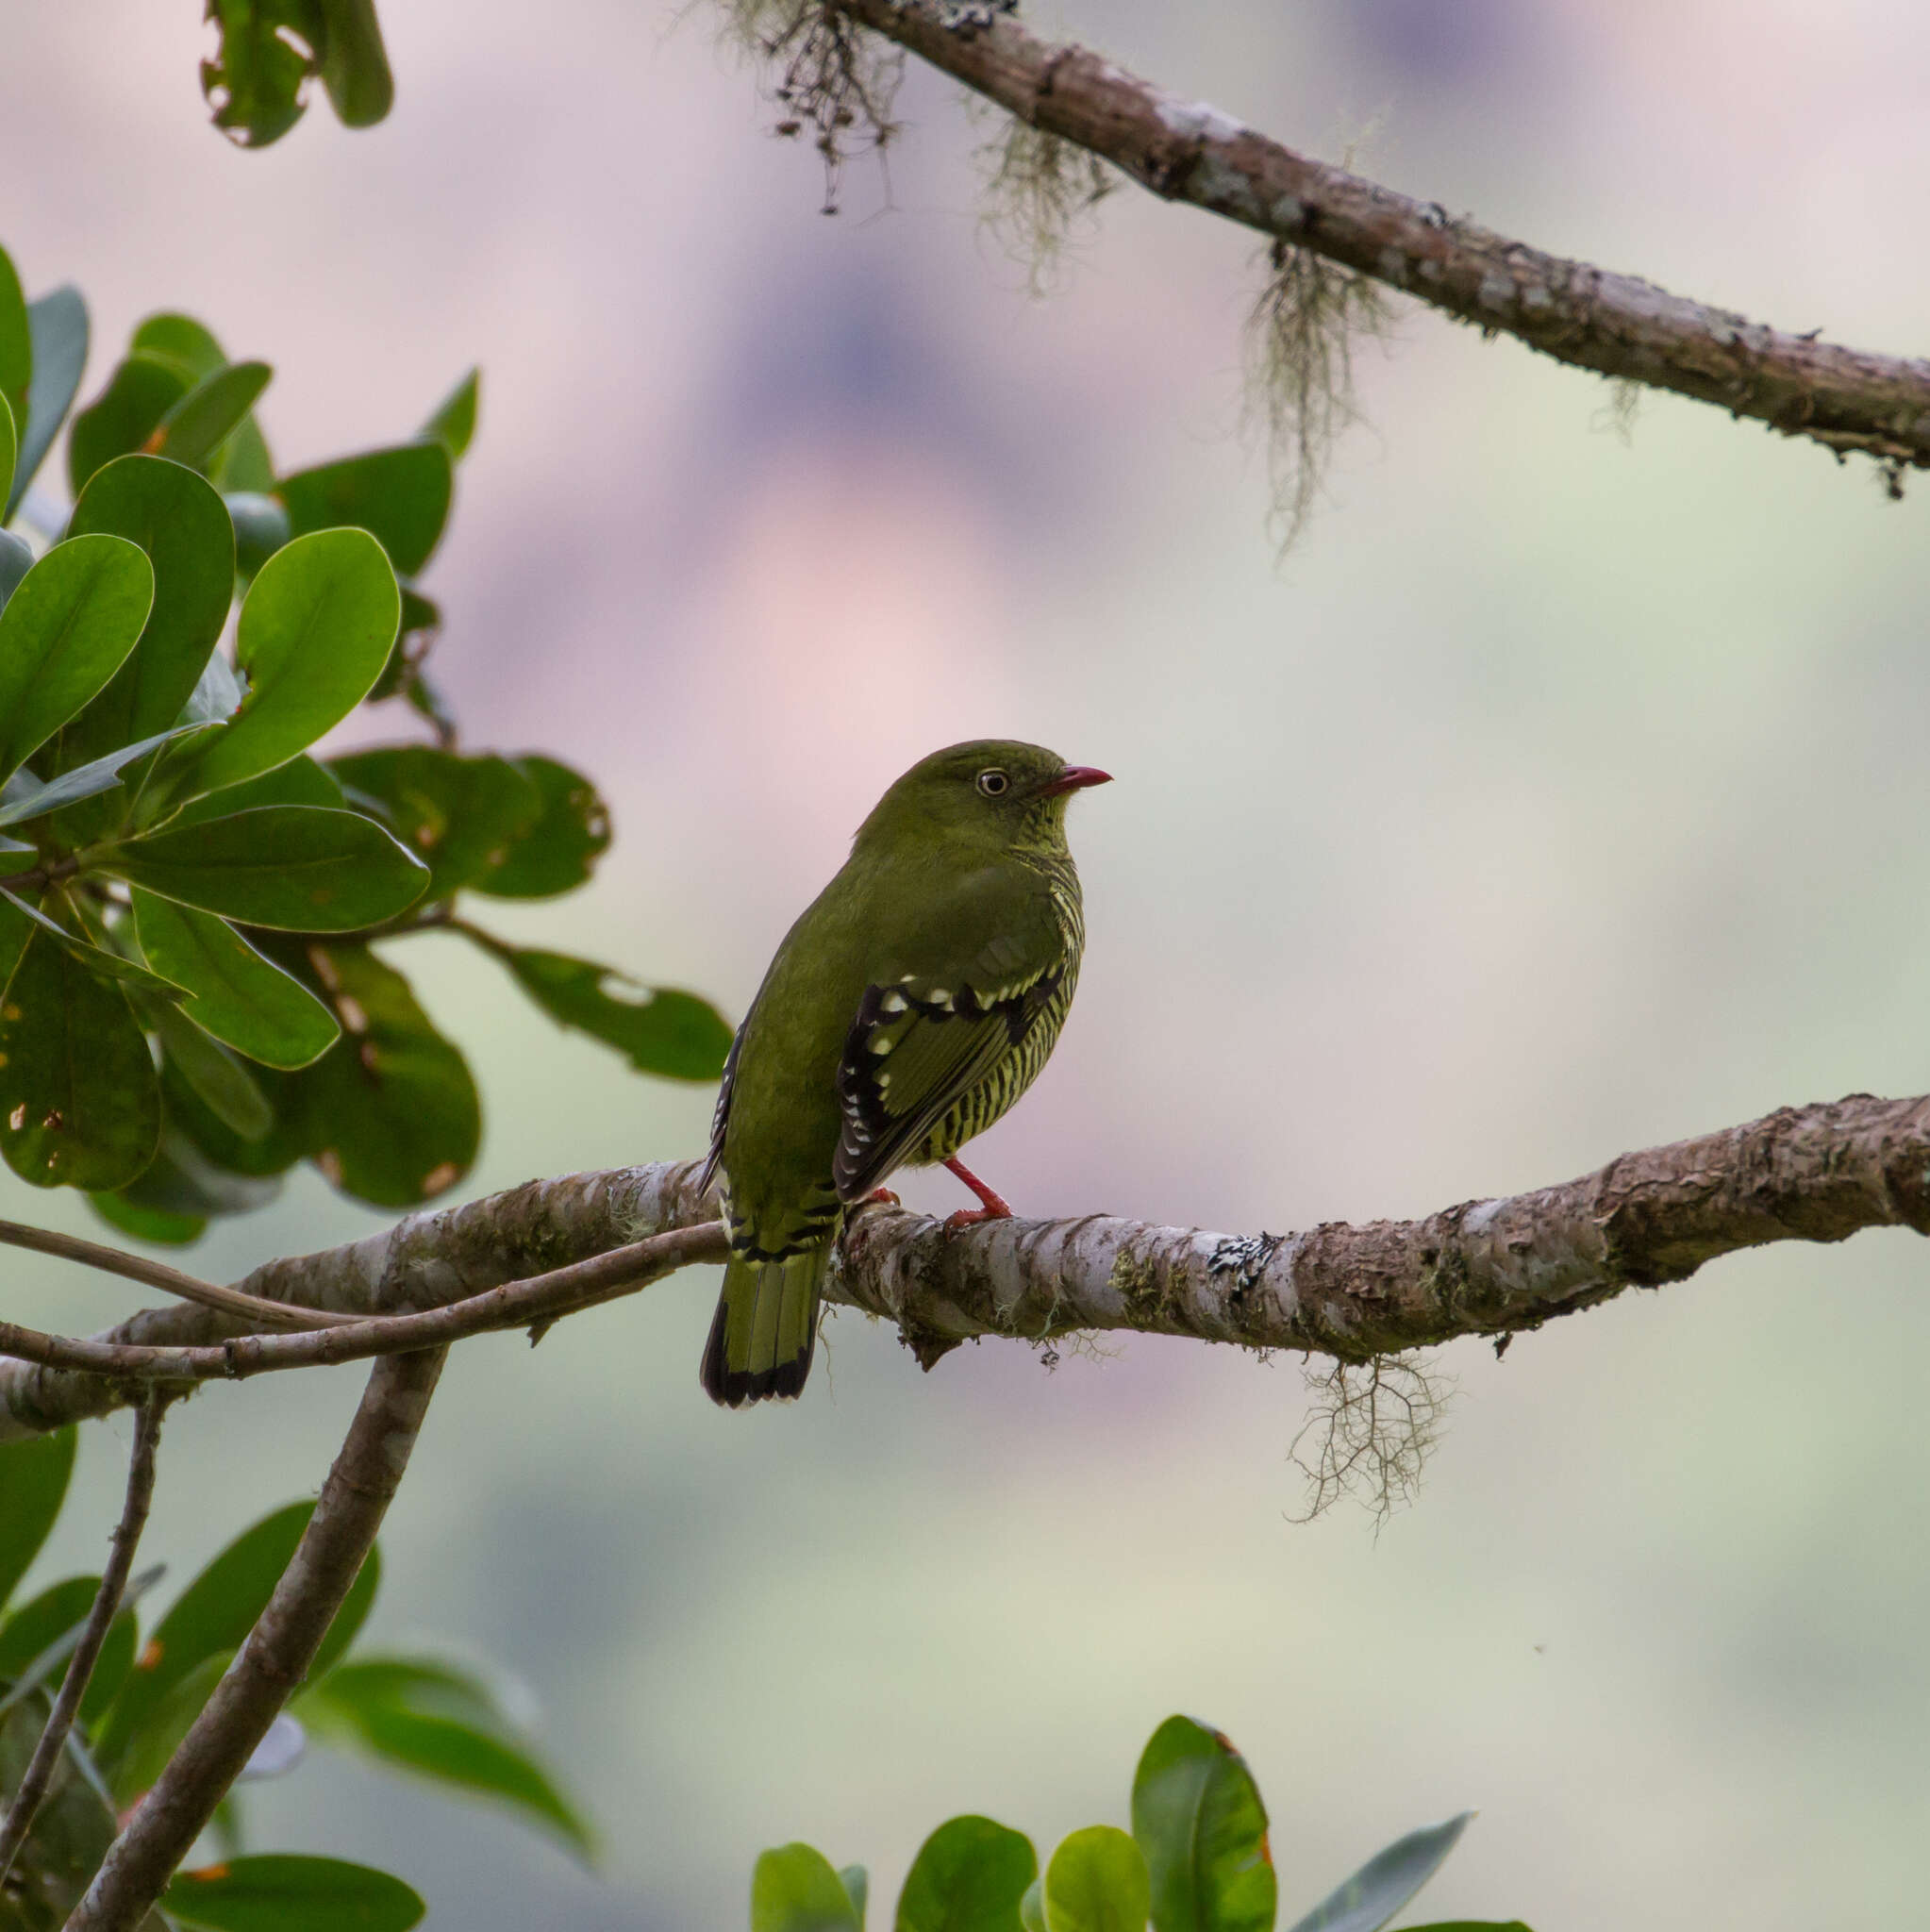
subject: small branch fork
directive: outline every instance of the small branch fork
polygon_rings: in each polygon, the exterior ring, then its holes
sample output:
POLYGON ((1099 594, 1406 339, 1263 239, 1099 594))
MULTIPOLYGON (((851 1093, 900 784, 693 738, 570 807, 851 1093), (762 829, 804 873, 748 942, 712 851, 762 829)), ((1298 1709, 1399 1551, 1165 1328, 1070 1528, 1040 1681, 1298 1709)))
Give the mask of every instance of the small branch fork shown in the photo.
POLYGON ((156 1455, 162 1417, 170 1396, 158 1387, 149 1391, 138 1412, 123 1513, 111 1538, 109 1556, 104 1574, 42 1732, 0 1827, 0 1886, 4 1882, 45 1797, 107 1636, 117 1615, 152 1501, 156 1455))
POLYGON ((1007 14, 950 0, 824 0, 824 10, 871 29, 1037 127, 1093 153, 1165 199, 1184 201, 1360 273, 1489 333, 1503 332, 1562 362, 1722 408, 1834 451, 1872 456, 1899 495, 1905 469, 1930 467, 1930 359, 1881 356, 1772 328, 1626 275, 1543 252, 1296 152, 1206 105, 1170 94, 1086 48, 1040 39, 1007 14))
MULTIPOLYGON (((892 1321, 926 1368, 964 1340, 992 1334, 1036 1342, 1080 1329, 1122 1329, 1313 1353, 1354 1363, 1472 1334, 1501 1339, 1638 1288, 1682 1280, 1714 1257, 1779 1240, 1835 1241, 1865 1227, 1895 1225, 1930 1235, 1930 1098, 1853 1097, 1789 1109, 1717 1133, 1621 1157, 1590 1175, 1508 1198, 1458 1204, 1417 1222, 1323 1224, 1300 1234, 1226 1235, 1098 1216, 1061 1221, 997 1220, 961 1230, 889 1207, 864 1207, 848 1224, 826 1288, 829 1298, 892 1321)), ((0 1324, 0 1440, 36 1433, 140 1401, 147 1389, 442 1345, 468 1335, 548 1321, 640 1288, 688 1263, 722 1259, 724 1240, 694 1161, 557 1177, 451 1209, 420 1213, 364 1241, 265 1264, 240 1287, 254 1298, 352 1318, 335 1326, 294 1335, 248 1333, 231 1313, 201 1306, 144 1310, 96 1341, 75 1341, 0 1324)))
POLYGON ((109 1849, 89 1890, 67 1922, 67 1932, 129 1932, 143 1920, 306 1673, 368 1554, 405 1471, 446 1354, 435 1349, 387 1357, 377 1363, 302 1540, 262 1613, 169 1763, 109 1849))

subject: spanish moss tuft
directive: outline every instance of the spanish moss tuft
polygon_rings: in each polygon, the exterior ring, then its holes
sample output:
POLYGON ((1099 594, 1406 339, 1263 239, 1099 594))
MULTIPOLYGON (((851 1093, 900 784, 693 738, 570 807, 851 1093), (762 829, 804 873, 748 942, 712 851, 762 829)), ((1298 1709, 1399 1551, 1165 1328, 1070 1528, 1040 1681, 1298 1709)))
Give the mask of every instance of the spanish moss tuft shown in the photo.
POLYGON ((1265 437, 1272 491, 1272 514, 1283 557, 1301 534, 1322 491, 1328 460, 1341 432, 1362 419, 1356 393, 1355 347, 1361 337, 1387 341, 1394 317, 1387 295, 1373 280, 1280 241, 1270 249, 1271 276, 1253 307, 1247 329, 1249 423, 1265 437))
POLYGON ((1025 268, 1032 294, 1042 297, 1060 289, 1066 278, 1066 251, 1077 228, 1082 236, 1096 229, 1095 208, 1118 184, 1118 178, 1105 161, 1075 144, 1008 115, 1002 131, 978 148, 977 158, 986 179, 983 225, 1013 260, 1025 268))

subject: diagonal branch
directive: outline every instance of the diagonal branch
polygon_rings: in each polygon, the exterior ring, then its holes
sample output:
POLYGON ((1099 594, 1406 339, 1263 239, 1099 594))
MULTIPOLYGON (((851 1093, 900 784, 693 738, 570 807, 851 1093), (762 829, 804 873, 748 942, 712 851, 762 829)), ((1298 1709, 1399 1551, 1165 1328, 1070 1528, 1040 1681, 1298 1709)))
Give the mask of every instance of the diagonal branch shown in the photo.
POLYGON ((124 1510, 111 1538, 108 1561, 42 1735, 0 1826, 0 1888, 29 1833, 71 1730, 108 1631, 120 1608, 137 1546, 150 1508, 154 1486, 156 1451, 168 1395, 152 1390, 140 1409, 131 1451, 124 1510))
POLYGON ((68 1932, 125 1932, 141 1924, 306 1673, 365 1559, 408 1461, 445 1357, 441 1350, 382 1358, 376 1365, 301 1541, 262 1613, 169 1763, 113 1843, 80 1904, 68 1919, 68 1932))
POLYGON ((823 0, 824 9, 869 27, 1040 129, 1090 151, 1166 199, 1185 201, 1377 280, 1487 332, 1504 332, 1565 363, 1717 406, 1837 451, 1867 453, 1888 467, 1895 494, 1903 467, 1930 468, 1930 359, 1881 356, 1779 330, 1626 275, 1544 252, 1292 150, 1209 106, 1170 94, 1086 48, 1039 38, 995 5, 945 0, 823 0))
MULTIPOLYGON (((1584 1177, 1511 1197, 1458 1204, 1419 1221, 1322 1224, 1301 1234, 1225 1235, 1097 1216, 1053 1222, 1010 1220, 951 1234, 936 1220, 889 1208, 865 1208, 847 1229, 826 1291, 831 1299, 892 1321, 926 1368, 965 1339, 992 1334, 1036 1342, 1080 1329, 1121 1329, 1320 1354, 1350 1363, 1472 1334, 1502 1338, 1639 1288, 1685 1279, 1710 1259, 1776 1241, 1836 1241, 1869 1226, 1905 1226, 1930 1235, 1930 1096, 1892 1100, 1855 1095, 1778 1112, 1715 1134, 1622 1156, 1584 1177)), ((674 1228, 694 1229, 715 1218, 715 1199, 699 1191, 700 1161, 562 1176, 445 1210, 419 1213, 361 1242, 267 1263, 242 1285, 257 1295, 369 1316, 446 1306, 674 1228)), ((0 1441, 46 1429, 140 1400, 141 1381, 18 1361, 0 1361, 0 1441)), ((144 1310, 103 1338, 114 1345, 204 1346, 239 1332, 229 1318, 201 1307, 144 1310)), ((310 1338, 262 1338, 260 1348, 312 1342, 310 1338)))

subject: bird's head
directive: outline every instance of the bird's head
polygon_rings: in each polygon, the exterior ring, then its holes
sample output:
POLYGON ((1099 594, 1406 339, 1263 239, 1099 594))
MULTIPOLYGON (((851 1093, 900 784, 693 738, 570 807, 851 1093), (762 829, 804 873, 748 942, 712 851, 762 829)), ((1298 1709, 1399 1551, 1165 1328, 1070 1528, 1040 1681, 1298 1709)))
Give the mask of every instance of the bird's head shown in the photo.
POLYGON ((1055 752, 1023 741, 985 740, 947 747, 920 761, 891 785, 856 835, 858 846, 936 839, 1000 851, 1018 849, 1063 850, 1065 804, 1073 791, 1109 781, 1109 774, 1094 768, 1070 765, 1055 752))

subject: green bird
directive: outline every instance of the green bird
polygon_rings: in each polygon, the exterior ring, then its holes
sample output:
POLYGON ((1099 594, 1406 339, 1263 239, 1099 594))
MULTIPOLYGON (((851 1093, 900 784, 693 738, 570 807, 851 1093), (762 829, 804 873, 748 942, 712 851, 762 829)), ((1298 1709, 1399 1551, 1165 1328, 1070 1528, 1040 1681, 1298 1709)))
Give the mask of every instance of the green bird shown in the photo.
POLYGON ((953 1215, 948 1226, 1009 1215, 1007 1204, 954 1158, 957 1149, 1005 1114, 1040 1072, 1058 1037, 1074 991, 1084 938, 1080 888, 1063 828, 1069 794, 1109 776, 1023 741, 975 741, 934 753, 896 780, 857 830, 849 860, 786 935, 739 1030, 724 1067, 705 1180, 718 1174, 731 1254, 700 1372, 705 1391, 726 1407, 801 1393, 813 1357, 824 1275, 848 1208, 872 1196, 897 1167, 945 1163, 983 1205, 953 1215))

